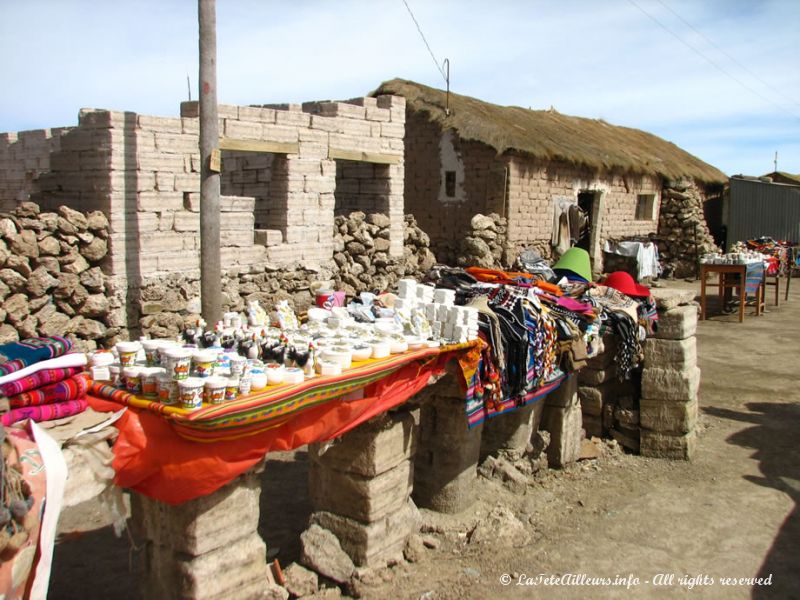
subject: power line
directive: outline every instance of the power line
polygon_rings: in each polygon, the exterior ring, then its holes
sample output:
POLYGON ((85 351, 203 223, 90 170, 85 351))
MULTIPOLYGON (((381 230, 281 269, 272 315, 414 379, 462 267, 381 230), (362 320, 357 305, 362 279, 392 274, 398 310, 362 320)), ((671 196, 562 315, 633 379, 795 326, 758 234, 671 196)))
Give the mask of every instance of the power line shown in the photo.
POLYGON ((445 81, 448 82, 448 78, 435 56, 427 40, 424 35, 418 22, 409 5, 406 0, 402 0, 417 29, 437 69, 442 76, 445 81))
POLYGON ((800 103, 787 96, 782 92, 774 87, 740 62, 733 56, 718 45, 696 28, 662 0, 656 0, 663 6, 694 32, 706 41, 710 45, 754 78, 793 105, 800 107, 800 103))
POLYGON ((628 0, 631 4, 684 45, 686 46, 703 59, 725 75, 753 94, 782 111, 788 113, 794 118, 800 118, 800 116, 790 113, 782 106, 765 96, 742 81, 701 51, 689 43, 660 21, 654 16, 645 10, 633 0, 628 0))

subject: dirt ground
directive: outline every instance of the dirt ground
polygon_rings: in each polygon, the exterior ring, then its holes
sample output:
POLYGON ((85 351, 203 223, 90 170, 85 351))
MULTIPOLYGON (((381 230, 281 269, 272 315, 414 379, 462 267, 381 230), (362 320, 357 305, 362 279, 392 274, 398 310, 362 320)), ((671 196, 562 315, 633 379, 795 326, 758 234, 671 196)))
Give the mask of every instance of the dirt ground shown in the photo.
MULTIPOLYGON (((422 510, 425 540, 434 548, 422 549, 416 560, 366 574, 358 588, 363 597, 376 599, 615 598, 670 597, 723 598, 800 598, 800 517, 797 506, 800 489, 800 393, 798 389, 798 357, 800 353, 800 285, 795 285, 788 303, 769 304, 767 314, 756 318, 751 307, 742 325, 731 315, 720 315, 699 323, 697 338, 702 380, 700 392, 701 420, 696 457, 692 463, 644 458, 624 453, 606 444, 604 456, 532 478, 524 494, 510 492, 496 481, 478 478, 478 502, 467 512, 449 518, 422 510), (480 522, 496 529, 482 541, 472 531, 480 522), (765 578, 769 586, 722 579, 765 578), (507 514, 496 527, 488 514, 500 512, 507 514)), ((50 593, 52 599, 138 598, 137 569, 139 553, 129 537, 115 538, 110 528, 97 526, 103 520, 96 507, 88 507, 85 516, 64 524, 62 537, 56 547, 50 593)), ((310 512, 306 483, 308 468, 306 452, 302 450, 270 456, 264 475, 261 530, 270 554, 286 566, 299 556, 299 536, 310 512)), ((696 283, 664 282, 668 286, 700 288, 696 283)))

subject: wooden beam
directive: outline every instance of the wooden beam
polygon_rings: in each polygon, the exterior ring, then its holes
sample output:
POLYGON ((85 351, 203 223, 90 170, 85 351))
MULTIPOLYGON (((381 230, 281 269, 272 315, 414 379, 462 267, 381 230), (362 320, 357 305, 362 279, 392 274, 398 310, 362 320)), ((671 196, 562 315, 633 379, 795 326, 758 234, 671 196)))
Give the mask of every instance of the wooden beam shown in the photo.
POLYGON ((296 142, 280 142, 236 139, 232 138, 220 137, 219 147, 224 150, 285 154, 295 154, 299 153, 299 144, 296 142))
POLYGON ((336 159, 349 160, 381 164, 399 164, 402 160, 402 155, 395 155, 378 153, 361 151, 348 150, 330 147, 328 155, 330 159, 336 159))

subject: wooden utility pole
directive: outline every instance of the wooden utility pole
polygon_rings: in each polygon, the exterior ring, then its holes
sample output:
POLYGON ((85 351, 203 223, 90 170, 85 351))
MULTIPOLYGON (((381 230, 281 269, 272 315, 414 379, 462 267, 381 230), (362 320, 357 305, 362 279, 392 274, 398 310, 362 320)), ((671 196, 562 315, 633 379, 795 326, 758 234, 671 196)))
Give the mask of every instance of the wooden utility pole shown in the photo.
POLYGON ((198 0, 199 40, 199 99, 201 178, 200 213, 200 243, 201 297, 202 317, 211 327, 222 318, 221 307, 220 207, 220 162, 218 120, 216 58, 216 27, 215 0, 198 0))

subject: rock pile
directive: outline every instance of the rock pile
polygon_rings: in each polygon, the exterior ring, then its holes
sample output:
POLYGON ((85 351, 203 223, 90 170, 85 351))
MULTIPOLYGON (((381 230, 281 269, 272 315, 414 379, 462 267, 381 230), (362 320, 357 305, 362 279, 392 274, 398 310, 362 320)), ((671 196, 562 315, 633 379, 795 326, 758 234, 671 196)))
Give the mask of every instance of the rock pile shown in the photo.
POLYGON ((461 240, 459 249, 456 258, 456 264, 462 267, 475 266, 487 268, 500 268, 511 263, 514 257, 509 257, 506 244, 507 220, 494 213, 488 215, 476 214, 471 219, 471 231, 461 240))
POLYGON ((435 263, 436 259, 430 248, 430 240, 427 234, 419 228, 413 215, 406 215, 404 225, 404 250, 402 260, 390 257, 389 227, 390 223, 388 216, 381 214, 367 214, 357 211, 347 216, 336 216, 334 224, 334 261, 338 271, 334 275, 335 287, 353 296, 361 291, 381 291, 391 289, 401 277, 422 278, 435 263))
POLYGON ((709 231, 703 212, 703 199, 698 188, 693 184, 685 182, 673 182, 663 188, 658 232, 660 259, 664 267, 664 276, 683 277, 695 275, 697 267, 697 258, 706 253, 719 251, 709 231))
POLYGON ((41 212, 38 205, 26 201, 10 213, 0 215, 0 344, 36 336, 66 335, 79 350, 90 350, 103 345, 119 332, 119 326, 124 323, 124 309, 109 298, 107 280, 100 266, 108 251, 109 221, 101 211, 84 214, 62 205, 56 212, 41 212))
MULTIPOLYGON (((282 269, 267 266, 253 268, 244 271, 230 270, 222 275, 222 311, 245 312, 247 303, 256 300, 268 311, 280 300, 288 300, 297 312, 304 312, 314 301, 313 282, 331 280, 332 272, 328 269, 317 270, 299 267, 292 270, 282 269)), ((178 273, 145 282, 133 295, 138 297, 139 323, 142 333, 154 338, 175 337, 187 327, 195 325, 200 316, 200 282, 196 277, 178 273)))

